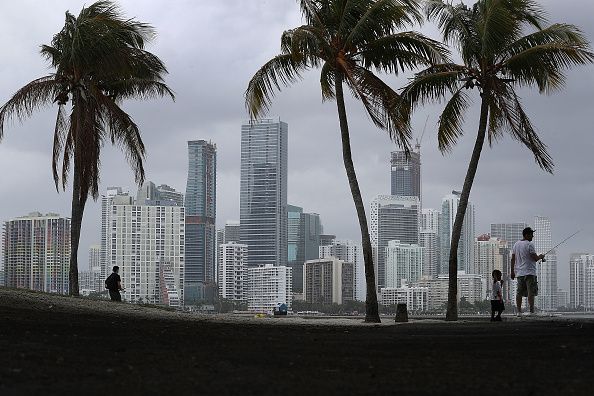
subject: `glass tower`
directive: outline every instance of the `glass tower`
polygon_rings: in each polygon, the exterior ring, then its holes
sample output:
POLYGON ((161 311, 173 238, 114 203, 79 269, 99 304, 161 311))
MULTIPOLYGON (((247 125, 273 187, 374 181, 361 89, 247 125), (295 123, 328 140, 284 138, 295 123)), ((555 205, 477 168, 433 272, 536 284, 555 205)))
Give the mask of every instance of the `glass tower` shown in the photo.
POLYGON ((240 243, 248 245, 248 254, 247 263, 248 267, 267 265, 281 266, 287 264, 287 165, 288 157, 287 149, 288 125, 277 119, 262 119, 249 122, 243 125, 241 129, 241 170, 240 193, 240 243))
POLYGON ((185 279, 184 296, 186 303, 192 305, 195 301, 208 298, 208 294, 213 294, 205 291, 208 286, 214 286, 215 277, 216 211, 216 144, 203 140, 188 141, 188 153, 189 157, 188 174, 185 201, 185 211, 186 215, 185 222, 185 279))

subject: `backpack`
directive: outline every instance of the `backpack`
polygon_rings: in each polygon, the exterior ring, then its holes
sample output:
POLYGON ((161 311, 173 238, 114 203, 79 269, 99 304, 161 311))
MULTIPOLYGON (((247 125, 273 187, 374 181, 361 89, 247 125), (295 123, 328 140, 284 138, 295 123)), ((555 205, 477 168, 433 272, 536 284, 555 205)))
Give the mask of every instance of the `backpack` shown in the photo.
POLYGON ((108 277, 105 281, 105 285, 106 289, 110 290, 114 290, 117 289, 117 283, 116 278, 114 273, 110 274, 108 277))

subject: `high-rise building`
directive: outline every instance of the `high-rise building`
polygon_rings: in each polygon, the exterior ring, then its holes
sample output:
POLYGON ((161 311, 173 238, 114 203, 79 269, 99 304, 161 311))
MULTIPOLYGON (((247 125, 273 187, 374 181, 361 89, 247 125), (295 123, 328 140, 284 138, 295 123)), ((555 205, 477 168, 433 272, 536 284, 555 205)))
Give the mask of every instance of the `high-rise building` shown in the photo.
POLYGON ((594 255, 586 253, 573 253, 570 257, 570 280, 569 303, 569 307, 576 309, 590 310, 594 309, 594 255))
MULTIPOLYGON (((111 274, 112 270, 109 265, 111 261, 108 255, 108 244, 111 233, 111 225, 107 218, 110 215, 111 205, 115 196, 122 195, 124 194, 122 187, 107 187, 105 195, 101 195, 101 234, 100 261, 101 273, 100 277, 104 280, 111 274)), ((126 194, 129 200, 133 199, 126 194)))
POLYGON ((403 280, 407 283, 415 282, 423 276, 423 269, 424 249, 416 244, 410 244, 402 243, 397 240, 390 240, 385 250, 386 269, 385 288, 397 288, 402 286, 403 280))
POLYGON ((354 300, 354 267, 352 263, 346 263, 334 257, 305 261, 303 268, 303 285, 304 301, 311 303, 331 304, 332 303, 341 304, 345 302, 354 300))
POLYGON ((558 307, 556 308, 565 308, 569 307, 569 293, 567 290, 559 289, 557 295, 557 303, 558 307))
MULTIPOLYGON (((441 249, 441 267, 440 274, 447 274, 449 271, 449 257, 452 233, 461 193, 453 190, 452 194, 446 195, 442 200, 442 208, 439 227, 439 234, 441 249)), ((475 209, 473 203, 469 201, 464 218, 457 254, 458 262, 458 271, 462 271, 469 272, 471 266, 474 260, 475 219, 475 209)))
POLYGON ((248 246, 234 242, 223 243, 219 247, 217 268, 218 270, 218 290, 220 298, 231 300, 235 302, 244 302, 247 300, 246 291, 247 278, 246 263, 248 252, 248 246))
POLYGON ((510 276, 511 272, 511 252, 515 243, 523 238, 522 232, 524 228, 528 227, 528 224, 523 222, 518 222, 514 223, 493 223, 490 227, 490 236, 507 242, 507 246, 501 250, 504 260, 502 273, 503 271, 504 288, 503 286, 504 299, 509 301, 515 305, 517 284, 517 280, 512 280, 510 276))
POLYGON ((88 262, 89 267, 88 274, 86 272, 82 275, 88 279, 88 283, 86 284, 83 282, 79 271, 79 288, 80 290, 84 289, 95 292, 102 292, 104 289, 104 279, 101 279, 102 270, 101 261, 101 249, 100 245, 91 245, 89 249, 89 253, 88 262))
POLYGON ((438 277, 440 266, 440 253, 439 236, 436 232, 429 230, 421 229, 419 233, 419 245, 424 249, 423 268, 423 275, 433 278, 438 277))
MULTIPOLYGON (((545 260, 538 263, 536 267, 539 291, 536 300, 536 306, 542 310, 555 310, 557 307, 557 293, 558 289, 557 274, 557 258, 556 251, 553 250, 545 256, 545 260)), ((534 243, 537 254, 543 254, 552 249, 553 245, 550 219, 546 217, 536 216, 534 226, 534 243)))
POLYGON ((302 289, 303 281, 302 277, 303 271, 303 264, 305 261, 319 258, 320 237, 323 231, 320 216, 315 213, 304 213, 302 208, 294 205, 287 205, 288 246, 287 250, 288 256, 288 266, 292 268, 293 280, 293 291, 296 293, 302 293, 302 289))
POLYGON ((288 255, 287 260, 291 267, 297 261, 298 249, 299 245, 300 237, 301 214, 303 213, 303 208, 297 206, 291 205, 287 205, 287 225, 288 229, 287 236, 287 241, 288 245, 287 252, 288 255))
POLYGON ((133 198, 123 193, 112 197, 107 208, 107 215, 101 229, 107 229, 106 246, 107 268, 118 265, 123 286, 126 290, 122 298, 128 301, 179 306, 183 298, 185 251, 185 216, 184 207, 176 206, 169 200, 166 205, 153 205, 151 200, 146 200, 141 204, 137 204, 133 198))
MULTIPOLYGON (((497 238, 493 238, 488 234, 484 234, 476 237, 474 248, 474 261, 470 273, 475 274, 480 274, 484 276, 486 280, 486 296, 490 295, 493 283, 492 278, 492 272, 497 269, 503 272, 505 250, 507 247, 507 242, 497 238)), ((508 286, 506 281, 504 279, 504 288, 508 286)))
POLYGON ((67 294, 69 290, 70 232, 70 219, 51 213, 44 215, 36 211, 26 216, 16 218, 5 222, 3 228, 3 258, 6 287, 27 289, 54 293, 67 294))
POLYGON ((328 234, 321 234, 320 237, 320 246, 325 246, 332 245, 334 240, 336 239, 336 235, 328 234))
POLYGON ((391 195, 398 196, 414 196, 421 200, 421 170, 420 153, 411 151, 408 157, 404 151, 395 151, 391 153, 391 195))
MULTIPOLYGON (((463 297, 470 303, 474 303, 478 301, 484 301, 486 298, 487 279, 482 274, 468 274, 463 271, 459 271, 457 275, 458 283, 458 301, 463 297)), ((448 280, 448 274, 442 274, 437 279, 448 280)), ((446 298, 447 300, 447 293, 446 298)))
POLYGON ((210 288, 214 289, 215 275, 216 235, 216 144, 203 140, 188 141, 188 174, 185 201, 185 274, 184 296, 186 305, 199 300, 209 300, 206 290, 210 288))
MULTIPOLYGON (((224 228, 218 229, 216 231, 216 248, 217 246, 216 255, 216 262, 218 266, 219 259, 220 245, 232 242, 239 243, 240 235, 240 226, 239 221, 229 220, 226 223, 224 228)), ((218 284, 218 268, 217 268, 215 272, 216 281, 218 284)))
POLYGON ((440 273, 441 253, 439 227, 441 212, 434 209, 427 208, 421 210, 421 215, 419 237, 419 245, 424 248, 424 257, 423 266, 424 276, 427 276, 435 278, 440 273))
POLYGON ((291 268, 284 266, 276 266, 268 264, 260 267, 247 267, 247 290, 248 310, 253 312, 272 313, 275 308, 282 304, 286 304, 290 309, 292 302, 292 277, 291 268))
POLYGON ((261 119, 243 124, 241 130, 241 173, 240 196, 240 242, 249 245, 248 266, 255 266, 271 264, 277 266, 284 266, 287 262, 287 193, 288 125, 280 120, 268 119, 261 119))
POLYGON ((398 240, 402 243, 419 245, 419 227, 420 205, 419 198, 412 196, 377 195, 371 203, 371 217, 370 236, 374 257, 374 266, 375 266, 378 291, 386 285, 386 269, 385 250, 390 240, 398 240))
POLYGON ((350 240, 342 240, 334 239, 330 245, 324 245, 319 247, 319 255, 320 259, 334 257, 347 263, 352 263, 354 266, 354 279, 355 299, 359 301, 366 301, 366 284, 364 263, 362 247, 361 244, 350 240))

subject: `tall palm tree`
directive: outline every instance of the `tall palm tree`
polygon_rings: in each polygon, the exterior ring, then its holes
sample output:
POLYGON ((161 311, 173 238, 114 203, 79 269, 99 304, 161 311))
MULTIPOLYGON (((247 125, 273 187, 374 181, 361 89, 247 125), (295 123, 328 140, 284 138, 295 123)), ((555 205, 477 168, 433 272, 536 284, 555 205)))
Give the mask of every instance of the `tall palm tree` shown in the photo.
POLYGON ((124 152, 133 170, 136 182, 142 185, 144 178, 143 160, 146 152, 137 124, 120 106, 123 100, 139 98, 144 99, 166 96, 174 97, 172 92, 163 81, 163 76, 168 72, 160 59, 143 48, 155 35, 154 29, 149 25, 130 19, 125 19, 116 5, 108 1, 99 1, 83 9, 77 17, 66 11, 65 25, 53 38, 51 45, 42 45, 41 53, 51 64, 56 72, 32 81, 16 92, 0 109, 0 140, 3 135, 4 123, 15 115, 20 121, 29 116, 37 109, 55 103, 58 108, 54 131, 52 167, 56 190, 61 185, 65 190, 69 171, 73 167, 73 188, 71 222, 71 251, 69 277, 69 293, 74 296, 79 294, 77 257, 83 213, 89 192, 95 200, 98 196, 100 150, 106 140, 118 145, 124 152), (69 115, 67 107, 70 101, 69 115))
POLYGON ((438 125, 438 141, 441 152, 449 152, 463 133, 464 112, 472 104, 469 90, 477 89, 480 99, 480 120, 476 140, 462 189, 452 232, 449 259, 449 282, 447 320, 457 320, 457 257, 460 235, 471 189, 486 136, 490 145, 507 133, 524 145, 531 151, 537 164, 544 170, 552 173, 553 163, 546 146, 538 136, 517 92, 518 88, 538 87, 540 93, 552 93, 561 89, 565 81, 565 70, 577 65, 593 63, 594 57, 587 40, 576 26, 565 24, 547 25, 544 11, 533 0, 480 0, 471 7, 440 1, 426 1, 426 12, 429 19, 436 19, 445 43, 458 48, 462 64, 446 63, 434 65, 418 73, 403 90, 402 95, 410 117, 416 105, 440 100, 451 95, 441 114, 438 125))
POLYGON ((344 99, 343 83, 349 88, 352 95, 361 102, 374 124, 387 132, 398 145, 408 151, 410 134, 408 125, 402 123, 401 109, 398 105, 399 95, 378 77, 377 72, 397 73, 401 70, 443 61, 443 49, 440 44, 412 31, 400 32, 401 29, 422 20, 418 0, 300 0, 299 4, 306 24, 284 32, 281 38, 281 53, 263 65, 250 80, 246 93, 246 106, 252 119, 259 117, 269 109, 274 92, 297 81, 307 69, 321 67, 320 79, 322 100, 336 100, 341 135, 343 158, 359 222, 362 239, 367 289, 366 304, 366 322, 380 322, 379 318, 371 242, 363 203, 352 159, 349 130, 344 99))

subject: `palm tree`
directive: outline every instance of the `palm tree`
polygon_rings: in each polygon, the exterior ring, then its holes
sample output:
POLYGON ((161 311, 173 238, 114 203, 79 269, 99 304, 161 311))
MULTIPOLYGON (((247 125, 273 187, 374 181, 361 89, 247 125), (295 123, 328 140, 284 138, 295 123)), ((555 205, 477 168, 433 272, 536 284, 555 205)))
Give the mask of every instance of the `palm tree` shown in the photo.
POLYGON ((472 104, 468 90, 477 89, 480 96, 480 120, 476 140, 461 193, 451 238, 449 261, 449 287, 446 320, 457 320, 457 257, 460 235, 471 189, 486 135, 490 145, 507 133, 524 145, 531 151, 537 164, 545 171, 552 173, 553 163, 546 146, 538 136, 517 92, 518 88, 538 87, 540 93, 552 93, 561 89, 565 80, 564 71, 574 66, 594 62, 594 56, 586 39, 577 27, 566 24, 554 24, 544 27, 547 23, 544 12, 533 0, 480 0, 471 7, 461 4, 454 5, 441 1, 426 1, 426 12, 429 19, 436 19, 445 42, 458 48, 462 64, 448 63, 433 65, 415 75, 414 79, 403 89, 402 95, 410 117, 416 105, 441 100, 446 96, 451 95, 441 114, 438 124, 438 141, 441 152, 449 152, 463 133, 464 112, 472 104))
POLYGON ((367 291, 365 321, 370 322, 380 322, 378 309, 372 251, 365 211, 352 159, 349 131, 343 91, 343 83, 349 88, 353 96, 361 102, 374 124, 388 133, 391 139, 408 152, 410 133, 408 125, 402 123, 402 107, 398 106, 399 95, 377 76, 377 71, 397 73, 401 70, 443 61, 443 50, 440 44, 415 32, 399 32, 403 27, 422 21, 418 0, 299 0, 300 8, 306 24, 284 32, 281 38, 281 53, 263 65, 250 80, 246 93, 246 106, 252 119, 259 117, 269 109, 274 91, 298 81, 306 69, 321 67, 320 79, 322 100, 336 100, 341 135, 343 158, 359 222, 364 256, 367 291))
POLYGON ((154 29, 149 25, 130 19, 125 19, 115 4, 107 1, 99 1, 81 10, 77 17, 66 11, 65 25, 53 38, 51 45, 42 45, 41 53, 51 64, 56 72, 32 81, 16 92, 0 109, 0 136, 1 140, 5 121, 16 116, 21 122, 38 108, 56 103, 58 108, 54 131, 52 166, 54 180, 58 192, 60 183, 65 190, 69 171, 73 167, 73 188, 71 222, 71 251, 69 277, 69 295, 78 295, 78 274, 77 255, 84 208, 89 192, 95 200, 98 196, 100 150, 106 140, 118 145, 124 152, 133 170, 136 182, 140 185, 144 179, 143 160, 146 152, 137 124, 120 106, 123 100, 134 98, 146 99, 168 95, 173 98, 173 93, 162 80, 167 71, 161 60, 143 48, 155 35, 154 29), (70 114, 66 113, 70 101, 70 114))

